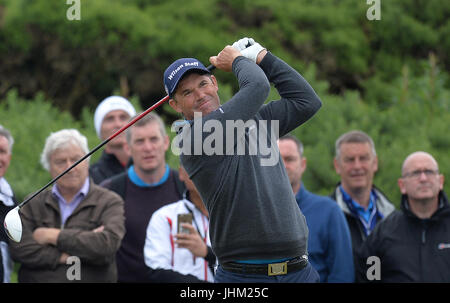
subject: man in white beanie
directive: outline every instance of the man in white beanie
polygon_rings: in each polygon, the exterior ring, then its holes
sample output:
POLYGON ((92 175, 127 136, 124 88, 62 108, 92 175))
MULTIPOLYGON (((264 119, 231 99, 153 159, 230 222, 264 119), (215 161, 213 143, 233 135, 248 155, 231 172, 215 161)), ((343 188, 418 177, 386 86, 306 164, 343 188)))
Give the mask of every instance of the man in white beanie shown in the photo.
MULTIPOLYGON (((94 124, 97 135, 102 141, 106 139, 126 124, 136 113, 135 109, 131 103, 125 98, 118 96, 110 96, 101 102, 96 109, 94 116, 94 124)), ((109 142, 105 147, 101 157, 95 164, 91 165, 89 172, 91 179, 97 184, 108 178, 124 171, 129 163, 130 157, 128 150, 125 147, 126 139, 123 133, 109 142)))

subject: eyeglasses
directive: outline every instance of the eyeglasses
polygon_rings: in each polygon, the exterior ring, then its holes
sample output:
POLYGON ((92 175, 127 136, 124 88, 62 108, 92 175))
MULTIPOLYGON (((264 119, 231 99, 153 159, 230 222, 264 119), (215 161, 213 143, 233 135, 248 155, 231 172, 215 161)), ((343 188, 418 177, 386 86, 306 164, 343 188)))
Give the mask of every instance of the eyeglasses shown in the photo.
POLYGON ((418 179, 421 177, 422 173, 428 178, 436 175, 439 173, 438 170, 424 169, 426 170, 417 170, 407 173, 402 176, 404 178, 411 178, 418 179))

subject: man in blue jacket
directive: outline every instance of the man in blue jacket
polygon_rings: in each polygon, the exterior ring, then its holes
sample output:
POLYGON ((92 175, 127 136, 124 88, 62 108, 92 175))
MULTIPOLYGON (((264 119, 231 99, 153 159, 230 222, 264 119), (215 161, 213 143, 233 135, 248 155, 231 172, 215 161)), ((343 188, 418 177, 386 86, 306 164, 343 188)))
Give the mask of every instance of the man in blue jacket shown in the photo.
POLYGON ((305 215, 309 231, 308 244, 309 259, 312 265, 319 273, 321 282, 354 282, 354 270, 351 240, 349 229, 343 213, 337 204, 329 198, 310 193, 301 182, 302 176, 306 168, 306 159, 303 155, 303 145, 297 138, 291 135, 287 135, 279 139, 278 144, 281 156, 285 165, 288 176, 298 204, 303 214, 305 215))

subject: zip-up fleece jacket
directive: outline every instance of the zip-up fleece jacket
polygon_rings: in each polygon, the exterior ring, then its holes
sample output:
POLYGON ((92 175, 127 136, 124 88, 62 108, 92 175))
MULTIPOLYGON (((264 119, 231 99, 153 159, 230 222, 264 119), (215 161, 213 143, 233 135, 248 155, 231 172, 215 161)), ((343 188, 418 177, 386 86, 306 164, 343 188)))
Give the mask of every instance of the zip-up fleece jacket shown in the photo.
MULTIPOLYGON (((450 282, 450 206, 445 194, 442 190, 439 194, 439 208, 429 219, 419 219, 410 209, 407 196, 402 195, 401 210, 396 211, 378 224, 362 246, 357 269, 357 282, 368 282, 367 273, 370 266, 366 264, 368 256, 377 256, 380 260, 379 282, 431 282, 435 283, 450 282)), ((371 280, 376 275, 375 268, 369 270, 371 280)))

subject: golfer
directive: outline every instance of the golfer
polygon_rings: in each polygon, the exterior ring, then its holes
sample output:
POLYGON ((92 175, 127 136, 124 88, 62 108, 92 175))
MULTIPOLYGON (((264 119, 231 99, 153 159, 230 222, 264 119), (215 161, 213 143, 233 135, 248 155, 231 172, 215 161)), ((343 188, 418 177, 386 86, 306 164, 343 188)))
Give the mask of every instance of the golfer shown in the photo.
POLYGON ((195 58, 183 58, 172 63, 164 72, 164 84, 169 97, 169 104, 187 120, 180 130, 181 161, 200 193, 210 216, 210 233, 212 248, 219 261, 214 282, 319 282, 319 276, 307 260, 307 243, 308 231, 305 219, 296 202, 285 168, 280 160, 276 139, 298 127, 314 115, 322 105, 320 99, 302 76, 287 64, 250 38, 243 38, 231 46, 227 46, 216 56, 210 58, 211 64, 224 71, 232 71, 237 78, 240 90, 225 104, 220 104, 217 79, 195 58), (270 81, 275 85, 282 99, 263 105, 270 90, 270 81), (199 135, 204 144, 199 147, 213 146, 215 151, 197 149, 199 135), (211 142, 211 125, 215 125, 214 144, 206 144, 211 142), (237 127, 230 129, 230 124, 247 126, 243 131, 237 127), (264 161, 275 155, 278 161, 264 161), (270 146, 270 153, 259 147, 270 146))

